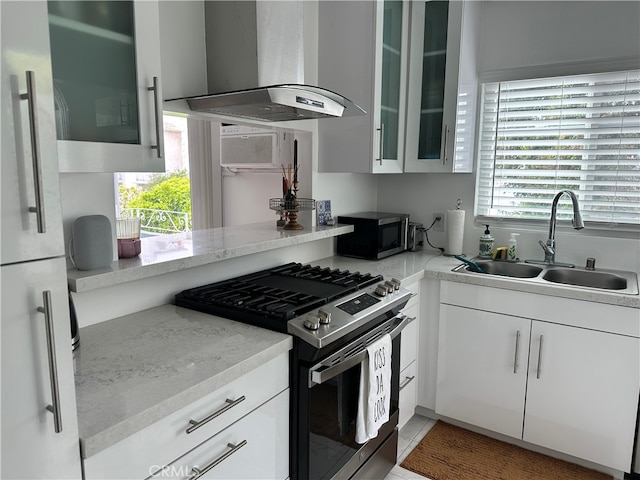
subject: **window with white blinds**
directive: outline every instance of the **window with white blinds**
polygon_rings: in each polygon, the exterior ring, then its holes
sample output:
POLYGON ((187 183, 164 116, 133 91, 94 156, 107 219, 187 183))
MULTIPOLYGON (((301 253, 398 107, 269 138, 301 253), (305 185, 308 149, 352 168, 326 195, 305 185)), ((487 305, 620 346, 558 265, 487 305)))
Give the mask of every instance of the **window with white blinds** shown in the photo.
MULTIPOLYGON (((558 190, 571 189, 578 197, 585 222, 640 225, 640 70, 632 71, 491 83, 483 85, 478 147, 478 169, 476 191, 476 216, 521 219, 549 219, 552 199, 558 190)), ((565 200, 558 206, 558 219, 571 218, 571 204, 565 200)))

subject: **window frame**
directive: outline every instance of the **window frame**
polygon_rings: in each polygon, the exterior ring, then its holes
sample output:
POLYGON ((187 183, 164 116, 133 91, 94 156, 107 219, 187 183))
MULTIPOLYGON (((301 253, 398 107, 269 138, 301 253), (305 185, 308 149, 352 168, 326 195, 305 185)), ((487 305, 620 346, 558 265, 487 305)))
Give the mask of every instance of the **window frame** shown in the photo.
MULTIPOLYGON (((476 138, 474 156, 476 163, 474 170, 475 175, 474 184, 474 226, 481 227, 489 223, 497 228, 514 229, 538 231, 548 228, 549 219, 520 219, 512 217, 490 216, 478 214, 477 194, 480 169, 479 148, 481 137, 480 125, 483 99, 482 95, 483 85, 487 83, 505 82, 577 75, 584 75, 640 69, 640 59, 633 57, 627 57, 598 61, 576 62, 571 63, 520 67, 479 73, 477 90, 478 106, 476 113, 476 138)), ((622 238, 640 238, 640 224, 628 224, 604 222, 598 222, 586 220, 585 224, 588 230, 600 236, 622 238)), ((559 231, 571 231, 571 220, 557 219, 557 227, 559 231)))

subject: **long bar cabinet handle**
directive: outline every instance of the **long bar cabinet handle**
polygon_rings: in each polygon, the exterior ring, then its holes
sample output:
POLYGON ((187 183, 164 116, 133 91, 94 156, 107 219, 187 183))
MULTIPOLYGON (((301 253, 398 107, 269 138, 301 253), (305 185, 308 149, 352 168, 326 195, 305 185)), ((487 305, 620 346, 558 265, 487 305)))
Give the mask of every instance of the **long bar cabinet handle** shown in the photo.
POLYGON ((226 404, 222 407, 205 418, 199 421, 194 420, 190 419, 188 424, 192 425, 186 429, 186 433, 189 434, 211 421, 215 418, 242 402, 247 398, 243 395, 235 400, 227 399, 225 400, 226 404))
POLYGON ((543 346, 544 336, 540 334, 539 347, 538 362, 537 369, 536 378, 540 380, 541 374, 541 363, 543 346))
POLYGON ((163 123, 162 110, 160 104, 160 94, 159 81, 157 76, 153 76, 153 85, 147 89, 153 91, 154 99, 154 108, 156 132, 157 145, 152 145, 151 148, 157 150, 157 158, 162 159, 164 155, 163 123))
POLYGON ((448 146, 447 141, 448 143, 449 128, 446 124, 444 127, 444 139, 442 152, 442 164, 445 165, 448 161, 447 154, 448 156, 448 146))
POLYGON ((33 175, 34 181, 35 207, 29 207, 29 211, 36 214, 37 226, 38 233, 46 233, 45 213, 44 202, 44 192, 42 176, 42 169, 41 154, 39 142, 39 127, 37 113, 36 88, 35 75, 35 71, 26 71, 26 81, 27 93, 20 94, 21 99, 26 99, 28 103, 28 109, 32 155, 33 175))
POLYGON ((384 127, 385 129, 384 123, 381 123, 380 128, 376 129, 380 132, 379 143, 379 156, 378 161, 380 165, 383 165, 384 149, 384 127))
POLYGON ((191 474, 188 480, 195 480, 199 478, 207 473, 227 458, 231 456, 241 448, 247 444, 247 440, 242 440, 239 444, 235 445, 231 443, 227 443, 227 447, 231 449, 229 450, 213 461, 205 467, 201 469, 197 467, 192 467, 191 474))
POLYGON ((519 329, 516 334, 515 348, 514 363, 514 368, 513 373, 515 374, 517 373, 518 365, 519 350, 520 338, 521 334, 519 329))
POLYGON ((46 409, 54 414, 54 429, 56 433, 60 433, 62 429, 61 409, 60 404, 59 385, 56 358, 52 308, 51 291, 47 290, 43 292, 43 299, 44 307, 38 307, 38 311, 44 314, 45 318, 45 324, 49 367, 50 373, 50 379, 52 398, 52 405, 48 405, 46 409))

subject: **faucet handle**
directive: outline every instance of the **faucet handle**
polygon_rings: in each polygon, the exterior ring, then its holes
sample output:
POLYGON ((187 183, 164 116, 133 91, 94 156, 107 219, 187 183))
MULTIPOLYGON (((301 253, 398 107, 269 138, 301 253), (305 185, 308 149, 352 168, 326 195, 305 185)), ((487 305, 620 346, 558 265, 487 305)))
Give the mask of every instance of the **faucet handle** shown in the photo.
POLYGON ((543 241, 541 240, 538 241, 538 242, 540 246, 541 246, 545 253, 549 255, 553 255, 555 253, 553 248, 543 241))

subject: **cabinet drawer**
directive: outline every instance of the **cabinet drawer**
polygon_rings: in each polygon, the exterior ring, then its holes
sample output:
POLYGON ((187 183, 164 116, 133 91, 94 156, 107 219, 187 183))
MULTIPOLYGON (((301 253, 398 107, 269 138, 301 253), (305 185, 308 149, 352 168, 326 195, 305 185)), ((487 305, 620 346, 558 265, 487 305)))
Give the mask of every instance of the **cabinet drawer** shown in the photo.
POLYGON ((416 360, 417 354, 418 326, 418 306, 414 305, 408 309, 405 308, 404 313, 411 318, 415 317, 415 320, 411 321, 402 331, 401 336, 401 344, 400 367, 401 371, 407 367, 408 365, 416 360))
POLYGON ((186 455, 167 466, 158 469, 150 479, 190 479, 196 472, 192 468, 197 468, 203 474, 198 478, 207 479, 284 479, 288 477, 289 463, 288 425, 289 411, 289 391, 286 390, 186 455))
POLYGON ((414 415, 417 402, 417 381, 416 370, 417 362, 414 362, 403 370, 400 374, 399 410, 399 423, 398 427, 400 430, 413 415, 414 415))
POLYGON ((181 409, 169 416, 128 437, 124 440, 84 460, 85 479, 118 479, 147 478, 152 472, 151 466, 163 466, 168 464, 227 427, 282 391, 288 388, 289 364, 288 354, 283 354, 235 380, 224 387, 181 409), (192 427, 191 420, 202 421, 216 412, 219 414, 190 433, 186 433, 187 428, 192 427))
POLYGON ((638 321, 639 310, 634 308, 574 299, 531 293, 446 281, 441 281, 440 302, 446 304, 551 322, 639 338, 640 332, 638 321))

